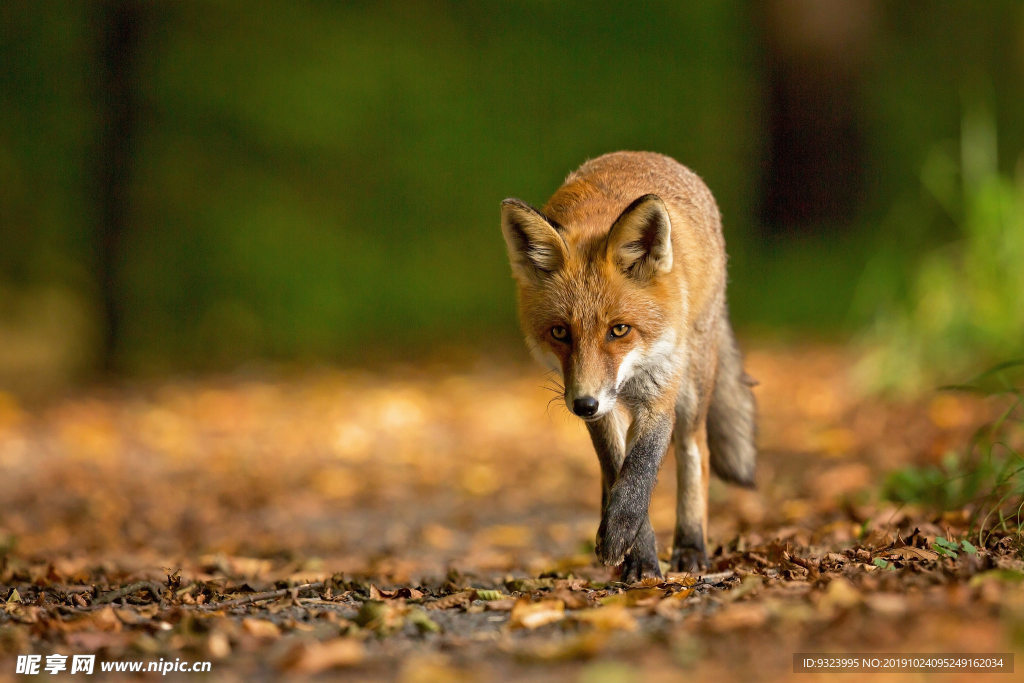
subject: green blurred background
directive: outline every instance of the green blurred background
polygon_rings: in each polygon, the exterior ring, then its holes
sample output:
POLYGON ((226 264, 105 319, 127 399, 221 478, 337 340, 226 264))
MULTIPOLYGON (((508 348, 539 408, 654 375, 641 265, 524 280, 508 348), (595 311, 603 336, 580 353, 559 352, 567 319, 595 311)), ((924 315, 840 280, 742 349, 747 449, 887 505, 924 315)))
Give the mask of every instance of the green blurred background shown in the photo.
POLYGON ((140 373, 233 367, 252 359, 309 362, 421 357, 453 349, 518 348, 512 284, 498 227, 498 202, 509 195, 539 204, 585 159, 616 149, 651 149, 674 156, 703 175, 722 207, 731 257, 731 303, 737 323, 749 336, 856 336, 878 352, 868 358, 876 376, 958 366, 1015 353, 1024 337, 1024 172, 1024 4, 1016 0, 893 2, 874 0, 792 0, 697 2, 286 2, 226 0, 163 2, 6 0, 0 7, 0 379, 17 384, 93 376, 95 372, 140 373))

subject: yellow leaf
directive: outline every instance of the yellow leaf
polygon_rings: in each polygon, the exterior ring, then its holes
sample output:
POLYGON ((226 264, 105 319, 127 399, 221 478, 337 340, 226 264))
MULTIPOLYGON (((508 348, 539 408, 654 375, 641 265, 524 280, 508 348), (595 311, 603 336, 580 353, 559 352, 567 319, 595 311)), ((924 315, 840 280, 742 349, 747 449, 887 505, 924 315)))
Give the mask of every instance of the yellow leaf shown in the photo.
POLYGON ((614 605, 604 607, 585 609, 572 614, 572 618, 578 622, 587 624, 599 630, 614 630, 635 631, 638 623, 626 607, 621 605, 614 605))
POLYGON ((859 603, 862 598, 860 593, 848 579, 838 577, 829 582, 826 593, 821 602, 822 607, 827 609, 832 607, 847 608, 851 607, 859 603))
POLYGON ((261 639, 275 639, 281 635, 279 627, 272 622, 267 620, 254 618, 245 618, 242 622, 243 629, 249 634, 261 639))
POLYGON ((280 668, 286 669, 306 674, 314 674, 332 668, 350 666, 360 663, 363 659, 365 652, 362 642, 349 638, 337 638, 323 642, 300 643, 287 652, 279 663, 280 668))
POLYGON ((696 585, 698 580, 697 577, 687 572, 671 572, 666 574, 663 583, 668 584, 687 586, 687 587, 696 585))
POLYGON ((565 617, 564 604, 559 600, 543 600, 536 602, 531 602, 526 599, 521 599, 514 605, 509 618, 509 627, 516 628, 534 629, 544 625, 560 621, 565 617))
POLYGON ((767 621, 767 613, 764 606, 757 602, 746 602, 744 603, 734 603, 714 614, 708 619, 708 627, 715 631, 727 631, 737 629, 759 627, 767 621))

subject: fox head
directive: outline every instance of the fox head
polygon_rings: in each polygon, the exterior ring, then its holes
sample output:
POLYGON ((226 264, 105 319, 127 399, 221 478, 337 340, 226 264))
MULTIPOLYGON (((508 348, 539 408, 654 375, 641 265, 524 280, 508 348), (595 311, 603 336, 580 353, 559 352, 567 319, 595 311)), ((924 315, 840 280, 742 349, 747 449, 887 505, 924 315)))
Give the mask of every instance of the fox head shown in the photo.
POLYGON ((628 396, 629 381, 643 374, 645 383, 658 380, 648 371, 675 348, 675 325, 680 307, 679 280, 667 277, 674 267, 670 215, 660 197, 648 194, 636 199, 609 225, 567 228, 520 200, 507 198, 502 205, 501 224, 518 290, 520 319, 531 351, 545 366, 562 371, 566 405, 578 416, 590 420, 601 418, 614 408, 619 399, 628 396))

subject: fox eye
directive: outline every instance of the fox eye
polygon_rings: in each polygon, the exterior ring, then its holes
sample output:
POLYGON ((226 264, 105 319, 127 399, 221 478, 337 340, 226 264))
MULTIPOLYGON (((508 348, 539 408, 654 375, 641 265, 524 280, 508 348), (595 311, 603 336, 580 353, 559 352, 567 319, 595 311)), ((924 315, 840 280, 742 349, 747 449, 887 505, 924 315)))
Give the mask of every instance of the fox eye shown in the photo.
POLYGON ((553 338, 559 341, 566 341, 568 338, 568 328, 559 325, 552 328, 550 332, 553 338))
POLYGON ((631 326, 626 324, 619 324, 614 326, 610 329, 610 333, 612 337, 619 338, 623 337, 631 330, 631 326))

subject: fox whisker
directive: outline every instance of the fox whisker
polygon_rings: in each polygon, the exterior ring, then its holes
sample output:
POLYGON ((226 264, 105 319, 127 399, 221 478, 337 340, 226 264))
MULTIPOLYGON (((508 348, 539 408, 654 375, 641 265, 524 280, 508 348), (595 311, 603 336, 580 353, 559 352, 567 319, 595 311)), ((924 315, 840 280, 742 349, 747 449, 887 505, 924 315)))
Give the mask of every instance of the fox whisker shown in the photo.
POLYGON ((571 414, 567 406, 564 401, 564 397, 560 395, 554 397, 547 402, 545 409, 545 414, 549 413, 551 405, 556 404, 561 405, 565 410, 571 414))

